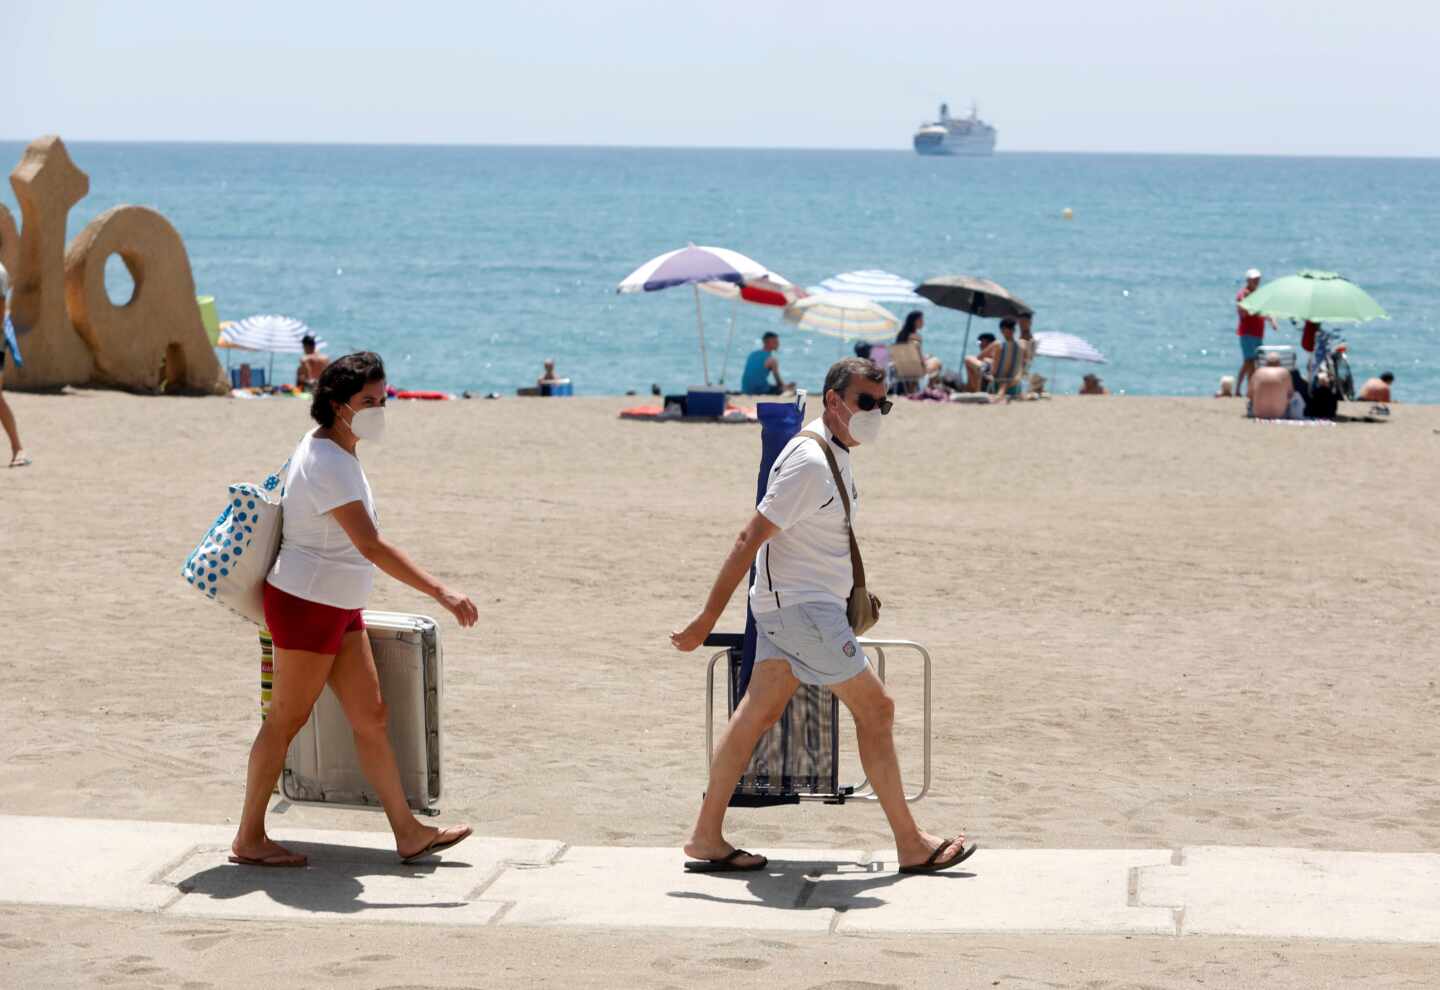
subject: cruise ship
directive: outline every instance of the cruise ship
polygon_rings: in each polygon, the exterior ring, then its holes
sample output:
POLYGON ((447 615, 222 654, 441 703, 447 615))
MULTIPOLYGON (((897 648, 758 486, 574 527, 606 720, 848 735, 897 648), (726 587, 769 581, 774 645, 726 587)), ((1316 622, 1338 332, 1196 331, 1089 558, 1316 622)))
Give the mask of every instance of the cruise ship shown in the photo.
POLYGON ((947 104, 941 103, 938 121, 922 124, 913 137, 913 144, 916 152, 922 155, 961 156, 993 155, 997 132, 995 128, 978 117, 978 110, 973 104, 968 118, 951 118, 947 104))

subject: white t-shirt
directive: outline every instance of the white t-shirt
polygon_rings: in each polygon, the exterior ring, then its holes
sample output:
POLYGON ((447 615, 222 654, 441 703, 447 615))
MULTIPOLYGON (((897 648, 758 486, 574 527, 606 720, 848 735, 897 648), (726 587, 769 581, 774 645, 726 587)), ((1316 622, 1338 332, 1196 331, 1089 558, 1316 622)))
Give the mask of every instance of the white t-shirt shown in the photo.
MULTIPOLYGON (((750 591, 751 610, 758 614, 794 605, 821 602, 845 605, 854 584, 845 511, 824 452, 815 440, 798 436, 791 439, 775 461, 758 511, 782 531, 763 544, 756 559, 756 575, 750 591)), ((816 419, 803 428, 827 438, 850 494, 852 516, 857 511, 859 498, 852 474, 848 451, 834 442, 822 419, 816 419)))
POLYGON ((362 555, 330 511, 349 502, 361 501, 372 520, 378 523, 371 488, 358 459, 331 441, 315 438, 313 430, 301 440, 290 460, 282 503, 282 538, 278 556, 268 579, 275 588, 306 600, 345 609, 363 609, 373 584, 374 566, 362 555))

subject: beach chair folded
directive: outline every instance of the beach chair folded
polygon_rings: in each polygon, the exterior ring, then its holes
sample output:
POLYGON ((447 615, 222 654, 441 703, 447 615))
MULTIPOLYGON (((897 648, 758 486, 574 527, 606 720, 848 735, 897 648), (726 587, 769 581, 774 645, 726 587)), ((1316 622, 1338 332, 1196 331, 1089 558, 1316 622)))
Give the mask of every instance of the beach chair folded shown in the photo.
MULTIPOLYGON (((440 717, 443 670, 438 625, 427 616, 365 610, 364 618, 383 697, 389 711, 388 731, 410 808, 420 813, 435 814, 442 787, 441 763, 442 737, 440 717)), ((327 684, 287 754, 280 784, 284 797, 293 802, 380 807, 379 798, 361 770, 350 727, 339 702, 327 684)), ((262 635, 262 666, 266 640, 262 635)))
MULTIPOLYGON (((801 684, 779 721, 762 737, 729 803, 733 807, 761 807, 813 801, 842 805, 848 800, 876 800, 867 780, 847 785, 840 782, 839 700, 825 687, 801 684)), ((715 668, 722 659, 727 662, 727 719, 738 705, 749 676, 743 665, 743 634, 712 634, 703 645, 722 648, 712 657, 707 669, 706 736, 707 772, 713 751, 715 668)), ((912 803, 926 796, 931 780, 931 658, 920 644, 903 640, 859 639, 861 646, 871 658, 882 681, 885 677, 887 649, 917 652, 923 663, 923 786, 905 798, 912 803)))

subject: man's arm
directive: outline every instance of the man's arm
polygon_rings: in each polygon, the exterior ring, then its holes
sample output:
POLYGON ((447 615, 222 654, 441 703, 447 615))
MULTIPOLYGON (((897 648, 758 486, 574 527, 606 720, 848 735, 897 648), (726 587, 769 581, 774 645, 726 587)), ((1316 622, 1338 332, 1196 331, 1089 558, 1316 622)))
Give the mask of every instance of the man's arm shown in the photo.
POLYGON ((781 376, 778 363, 778 359, 773 356, 767 359, 767 365, 771 370, 778 388, 783 392, 786 388, 786 384, 781 376))
POLYGON ((684 629, 671 634, 672 644, 679 650, 686 652, 692 651, 701 645, 723 613, 738 584, 748 573, 761 545, 780 531, 776 525, 757 511, 736 540, 720 569, 703 609, 684 629))

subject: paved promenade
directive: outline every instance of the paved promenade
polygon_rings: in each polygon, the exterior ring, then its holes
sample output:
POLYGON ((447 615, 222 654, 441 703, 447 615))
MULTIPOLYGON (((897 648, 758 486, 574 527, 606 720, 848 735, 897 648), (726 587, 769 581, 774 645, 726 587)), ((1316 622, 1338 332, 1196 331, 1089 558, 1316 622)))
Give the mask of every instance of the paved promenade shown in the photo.
POLYGON ((1064 850, 984 849, 953 873, 905 878, 896 874, 893 850, 759 849, 772 860, 765 873, 710 876, 684 874, 676 848, 566 846, 562 841, 473 837, 440 858, 407 867, 397 861, 388 834, 279 828, 273 836, 312 859, 305 870, 246 868, 227 863, 230 827, 126 821, 0 816, 0 902, 151 912, 191 918, 378 922, 463 926, 573 926, 604 929, 722 929, 855 935, 891 933, 1026 933, 1212 935, 1440 944, 1440 855, 1224 847, 1064 850))

